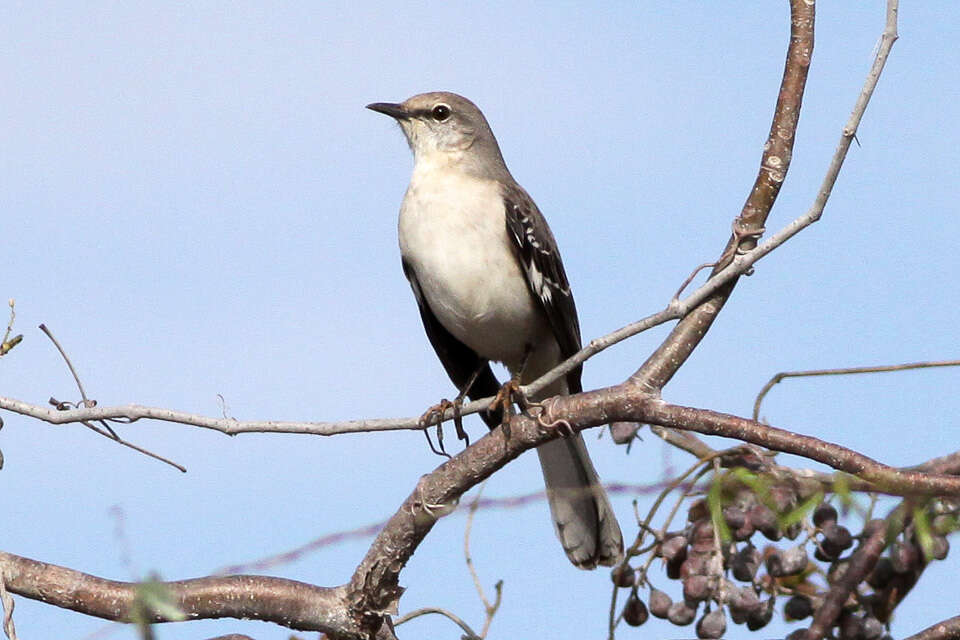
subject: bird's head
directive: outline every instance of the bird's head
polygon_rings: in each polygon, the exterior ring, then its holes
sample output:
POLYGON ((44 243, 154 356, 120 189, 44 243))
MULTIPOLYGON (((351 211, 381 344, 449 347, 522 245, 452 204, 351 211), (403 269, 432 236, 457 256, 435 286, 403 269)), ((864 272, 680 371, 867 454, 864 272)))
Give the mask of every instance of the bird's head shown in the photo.
POLYGON ((371 103, 366 108, 391 116, 398 122, 418 163, 423 162, 433 164, 455 165, 472 173, 497 177, 506 170, 495 138, 482 112, 470 100, 451 92, 431 92, 414 96, 401 103, 371 103))

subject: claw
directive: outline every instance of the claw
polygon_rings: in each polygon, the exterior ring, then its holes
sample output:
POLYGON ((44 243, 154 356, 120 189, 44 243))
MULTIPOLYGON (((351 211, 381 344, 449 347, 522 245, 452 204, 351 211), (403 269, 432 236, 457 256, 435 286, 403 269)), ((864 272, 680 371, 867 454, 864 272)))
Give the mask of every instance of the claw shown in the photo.
POLYGON ((458 439, 465 441, 467 447, 470 443, 469 436, 463 427, 462 414, 462 407, 464 400, 464 396, 460 395, 452 401, 445 399, 427 409, 418 421, 418 425, 424 432, 432 452, 436 454, 451 457, 446 451, 443 442, 443 432, 442 425, 445 413, 449 410, 453 410, 453 420, 458 439), (429 427, 436 425, 438 443, 435 447, 429 433, 429 427))
POLYGON ((538 404, 541 410, 536 417, 537 424, 545 431, 555 430, 562 438, 572 438, 575 433, 572 426, 569 421, 565 419, 549 420, 548 415, 548 408, 543 404, 538 404))

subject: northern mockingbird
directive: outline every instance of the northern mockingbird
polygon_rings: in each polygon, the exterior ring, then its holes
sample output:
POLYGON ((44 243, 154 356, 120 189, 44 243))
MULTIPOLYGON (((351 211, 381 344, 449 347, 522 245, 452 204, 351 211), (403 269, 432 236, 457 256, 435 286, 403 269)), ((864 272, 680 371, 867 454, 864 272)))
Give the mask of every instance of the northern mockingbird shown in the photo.
MULTIPOLYGON (((428 337, 447 372, 461 394, 476 398, 497 394, 500 386, 488 362, 502 362, 520 384, 533 381, 581 348, 581 338, 575 305, 554 237, 536 205, 508 171, 495 138, 482 112, 470 101, 453 93, 433 92, 414 96, 402 103, 373 103, 368 108, 395 118, 403 131, 415 158, 412 176, 399 213, 399 238, 403 270, 413 290, 428 337)), ((580 434, 552 441, 538 448, 554 525, 565 552, 575 566, 585 569, 614 564, 623 556, 622 534, 580 434)), ((580 366, 532 399, 582 391, 580 366)), ((492 411, 480 414, 491 429, 500 424, 502 412, 492 411)))

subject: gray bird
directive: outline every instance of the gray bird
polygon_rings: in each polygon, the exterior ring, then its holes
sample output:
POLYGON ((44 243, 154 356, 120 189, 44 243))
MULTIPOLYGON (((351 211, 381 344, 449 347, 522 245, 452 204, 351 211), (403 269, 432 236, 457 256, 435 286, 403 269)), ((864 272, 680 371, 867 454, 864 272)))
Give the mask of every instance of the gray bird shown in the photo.
MULTIPOLYGON (((502 362, 521 385, 535 380, 582 347, 575 304, 554 237, 535 203, 508 171, 495 138, 482 112, 468 99, 446 91, 416 95, 401 103, 373 103, 367 107, 397 120, 414 154, 414 170, 399 213, 399 238, 403 270, 413 290, 428 337, 446 371, 462 395, 477 398, 496 395, 501 387, 489 366, 490 361, 502 362)), ((616 564, 623 554, 622 533, 579 433, 571 438, 554 440, 538 448, 555 530, 569 559, 577 567, 585 569, 616 564)), ((544 390, 533 400, 582 391, 580 366, 544 390)), ((502 412, 494 410, 480 414, 491 429, 500 424, 502 412)))

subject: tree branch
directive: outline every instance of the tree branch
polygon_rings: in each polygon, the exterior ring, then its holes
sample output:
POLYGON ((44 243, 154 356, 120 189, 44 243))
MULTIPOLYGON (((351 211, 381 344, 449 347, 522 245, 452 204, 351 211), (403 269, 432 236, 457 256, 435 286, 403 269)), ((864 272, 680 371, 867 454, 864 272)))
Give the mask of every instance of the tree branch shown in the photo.
MULTIPOLYGON (((346 613, 344 587, 324 588, 286 579, 248 575, 215 577, 161 583, 179 609, 190 619, 234 618, 270 621, 292 629, 323 632, 337 638, 360 637, 358 626, 346 613)), ((19 595, 108 620, 130 622, 140 584, 108 580, 59 566, 36 561, 0 551, 0 566, 8 590, 19 595)), ((171 618, 153 614, 150 622, 169 622, 171 618)))
MULTIPOLYGON (((815 3, 804 0, 791 0, 791 35, 776 108, 756 179, 739 216, 734 221, 732 234, 711 275, 717 274, 730 264, 737 254, 755 247, 757 238, 762 234, 767 217, 778 195, 790 165, 803 96, 814 44, 815 3)), ((737 279, 732 277, 729 282, 695 310, 680 321, 663 343, 629 379, 632 383, 654 392, 662 389, 687 359, 703 338, 732 292, 737 279)))
POLYGON ((910 636, 904 640, 955 640, 960 637, 960 615, 939 622, 916 634, 910 636))

